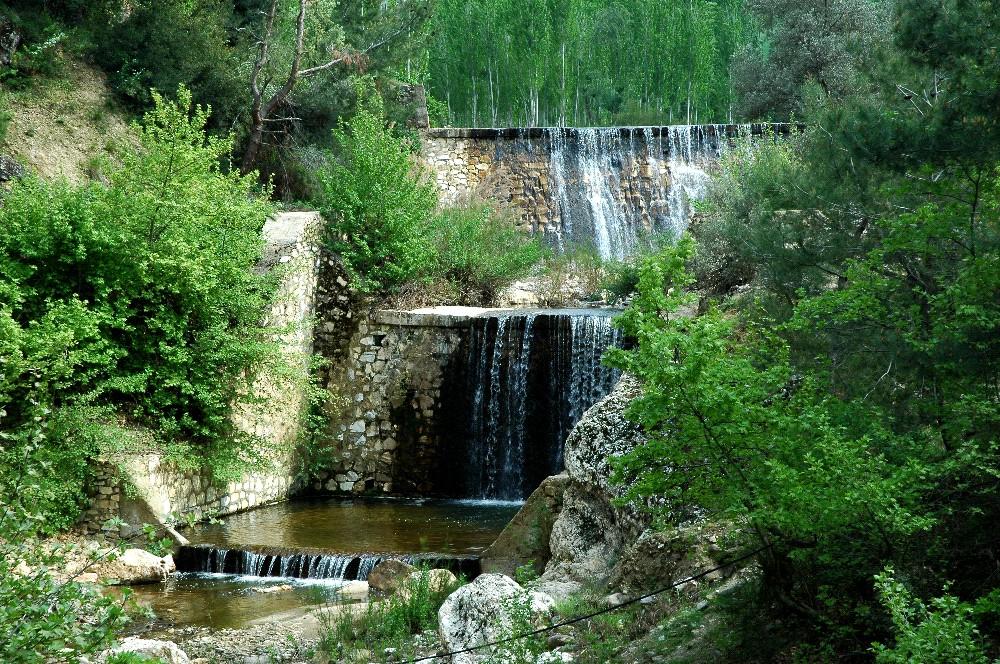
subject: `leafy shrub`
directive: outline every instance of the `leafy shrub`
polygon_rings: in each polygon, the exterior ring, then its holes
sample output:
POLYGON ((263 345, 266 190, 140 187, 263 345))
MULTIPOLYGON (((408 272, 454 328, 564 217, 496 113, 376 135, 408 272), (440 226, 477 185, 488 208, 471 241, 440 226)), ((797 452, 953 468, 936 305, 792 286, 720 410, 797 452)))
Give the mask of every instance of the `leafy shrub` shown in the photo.
POLYGON ((184 438, 228 464, 256 457, 252 441, 237 436, 229 417, 232 403, 247 392, 249 378, 278 355, 260 323, 272 291, 270 280, 253 272, 262 247, 261 228, 271 207, 257 195, 253 177, 223 171, 220 164, 232 145, 228 139, 204 137, 208 111, 191 105, 191 94, 182 88, 175 103, 154 95, 155 105, 140 131, 140 148, 109 173, 110 185, 75 186, 29 179, 13 185, 0 212, 0 358, 5 369, 0 380, 0 433, 27 446, 31 441, 26 433, 36 418, 52 412, 51 425, 63 433, 33 453, 63 469, 52 481, 66 481, 66 494, 53 493, 45 503, 69 510, 81 484, 82 464, 120 428, 119 417, 154 428, 163 439, 184 438))
POLYGON ((391 647, 396 650, 392 661, 399 661, 399 656, 413 656, 411 637, 422 632, 437 629, 438 611, 446 598, 464 582, 461 578, 453 587, 435 588, 431 586, 429 570, 424 569, 416 579, 408 582, 403 589, 385 600, 370 602, 362 613, 356 614, 348 610, 334 613, 325 627, 326 631, 319 647, 320 651, 339 661, 347 661, 351 653, 361 650, 371 653, 380 653, 391 647))
POLYGON ((892 568, 888 568, 875 579, 882 603, 890 614, 896 636, 896 643, 891 649, 879 643, 872 646, 879 664, 907 664, 914 661, 923 664, 989 664, 978 629, 972 620, 973 608, 953 596, 945 595, 932 599, 929 607, 911 594, 905 586, 896 579, 892 568))
MULTIPOLYGON (((59 581, 52 575, 50 568, 60 565, 66 551, 58 548, 42 546, 37 537, 37 518, 26 510, 20 501, 11 503, 0 500, 0 661, 12 664, 38 664, 57 661, 77 661, 86 656, 96 654, 111 644, 126 622, 122 602, 109 597, 103 597, 96 588, 79 584, 73 580, 59 581)), ((20 485, 3 483, 3 496, 16 496, 20 485)))
POLYGON ((458 303, 491 305, 501 291, 519 278, 524 277, 541 259, 544 253, 540 240, 532 237, 519 230, 512 216, 490 203, 476 203, 445 209, 435 216, 431 230, 435 253, 434 275, 448 280, 458 291, 458 303))
POLYGON ((436 188, 416 165, 408 143, 395 137, 385 123, 379 104, 374 109, 362 109, 350 121, 343 121, 334 133, 335 153, 318 175, 323 190, 318 203, 330 225, 327 242, 331 249, 342 256, 361 290, 369 292, 391 292, 422 275, 433 258, 433 249, 427 235, 428 222, 437 204, 436 188))

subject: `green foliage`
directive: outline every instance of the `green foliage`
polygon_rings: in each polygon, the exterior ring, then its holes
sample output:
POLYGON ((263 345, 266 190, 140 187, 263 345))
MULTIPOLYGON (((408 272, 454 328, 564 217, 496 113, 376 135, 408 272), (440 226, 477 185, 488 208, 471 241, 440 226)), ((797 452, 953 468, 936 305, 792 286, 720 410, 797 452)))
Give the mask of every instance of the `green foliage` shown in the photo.
POLYGON ((881 644, 875 644, 876 661, 882 664, 907 664, 911 662, 920 662, 924 664, 989 664, 990 660, 985 653, 979 631, 971 619, 973 608, 950 594, 931 599, 930 607, 914 597, 904 584, 896 580, 893 569, 889 568, 875 578, 880 598, 891 616, 896 637, 895 647, 889 648, 881 644))
POLYGON ((689 517, 694 507, 740 524, 748 546, 760 547, 762 604, 770 603, 801 624, 807 651, 836 656, 896 636, 896 649, 881 651, 886 661, 950 661, 961 654, 932 653, 933 643, 962 646, 971 624, 967 604, 981 606, 982 652, 993 654, 998 634, 990 600, 998 584, 980 573, 1000 548, 993 522, 1000 513, 1000 404, 997 369, 1000 350, 1000 132, 995 98, 1000 72, 987 44, 996 42, 995 2, 949 5, 915 0, 900 7, 895 49, 866 72, 866 85, 857 96, 822 95, 806 109, 810 126, 801 136, 740 146, 727 157, 695 232, 700 242, 697 257, 688 240, 639 266, 639 293, 619 324, 639 341, 637 351, 616 353, 612 361, 642 378, 645 390, 630 412, 650 433, 649 443, 617 461, 617 478, 626 484, 629 498, 650 505, 662 524, 689 517), (934 597, 946 583, 957 599, 913 600, 882 576, 882 606, 871 581, 887 565, 899 570, 914 597, 934 597), (684 268, 691 265, 705 296, 697 319, 680 315, 693 277, 684 268))
POLYGON ((328 247, 342 256, 352 273, 359 288, 369 292, 391 292, 422 274, 433 257, 433 248, 427 234, 428 222, 437 204, 436 188, 416 165, 408 143, 393 136, 385 122, 380 108, 360 110, 350 121, 343 121, 334 134, 336 152, 318 175, 323 189, 319 202, 321 209, 330 225, 327 240, 328 247))
POLYGON ((191 106, 191 94, 182 88, 177 103, 155 97, 156 106, 139 130, 141 147, 109 172, 110 185, 77 185, 28 179, 13 185, 0 212, 0 354, 4 368, 0 380, 0 427, 9 444, 4 453, 29 453, 54 469, 40 497, 55 526, 66 525, 79 501, 87 460, 101 449, 122 445, 129 436, 115 420, 121 418, 153 428, 163 440, 186 439, 227 467, 259 458, 259 445, 235 433, 229 417, 233 402, 246 395, 251 376, 277 359, 276 347, 259 325, 273 289, 268 279, 253 272, 261 251, 261 227, 271 207, 259 198, 252 178, 221 170, 221 161, 229 151, 229 140, 204 137, 207 110, 191 106), (41 447, 32 444, 34 422, 43 415, 54 435, 41 447))
POLYGON ((532 560, 525 564, 517 566, 515 570, 514 577, 515 581, 520 585, 524 586, 537 579, 539 575, 533 560, 532 560))
POLYGON ((860 92, 871 84, 865 80, 880 54, 880 48, 889 42, 891 21, 889 15, 892 3, 881 0, 842 0, 835 2, 820 0, 753 0, 747 4, 763 30, 756 43, 746 42, 734 57, 733 81, 742 117, 749 119, 772 119, 787 120, 805 110, 808 96, 843 98, 860 92))
POLYGON ((109 74, 111 84, 118 93, 138 109, 151 108, 155 102, 150 90, 174 91, 181 85, 187 86, 195 99, 211 105, 215 112, 211 120, 214 127, 221 129, 231 127, 246 98, 246 82, 241 79, 240 52, 232 46, 227 29, 232 10, 216 0, 144 0, 133 4, 123 20, 114 19, 95 22, 95 41, 101 45, 92 52, 96 60, 109 74))
POLYGON ((457 291, 456 302, 460 304, 487 305, 494 303, 500 292, 516 280, 525 276, 541 259, 544 253, 540 240, 518 229, 512 214, 501 210, 494 204, 480 203, 448 208, 433 217, 430 230, 436 259, 430 270, 433 275, 447 280, 457 291))
MULTIPOLYGON (((126 622, 122 603, 110 597, 102 597, 97 588, 80 584, 73 580, 64 581, 54 578, 51 569, 59 566, 68 550, 42 544, 36 537, 38 525, 36 517, 24 509, 20 500, 10 501, 0 501, 0 660, 14 664, 39 664, 56 661, 76 661, 82 657, 96 655, 111 644, 126 622)), ((17 496, 19 485, 3 482, 4 496, 17 496)))
POLYGON ((10 124, 13 119, 13 114, 9 107, 9 102, 6 95, 0 95, 0 144, 5 143, 10 124))
POLYGON ((462 126, 510 126, 647 124, 721 122, 731 117, 732 97, 728 66, 736 49, 749 41, 752 22, 740 1, 640 0, 626 3, 615 0, 499 0, 443 0, 436 5, 432 28, 437 40, 430 49, 429 88, 434 97, 446 101, 451 124, 462 126))
POLYGON ((333 613, 324 626, 326 630, 319 646, 319 651, 339 661, 346 661, 359 651, 366 651, 366 657, 376 656, 382 661, 398 661, 400 657, 412 657, 416 654, 413 648, 412 637, 428 630, 437 630, 438 610, 448 596, 465 582, 460 578, 457 585, 445 587, 434 587, 429 570, 423 569, 418 576, 410 580, 395 594, 386 599, 368 603, 363 612, 356 614, 350 610, 333 613), (385 660, 380 659, 385 652, 385 660))

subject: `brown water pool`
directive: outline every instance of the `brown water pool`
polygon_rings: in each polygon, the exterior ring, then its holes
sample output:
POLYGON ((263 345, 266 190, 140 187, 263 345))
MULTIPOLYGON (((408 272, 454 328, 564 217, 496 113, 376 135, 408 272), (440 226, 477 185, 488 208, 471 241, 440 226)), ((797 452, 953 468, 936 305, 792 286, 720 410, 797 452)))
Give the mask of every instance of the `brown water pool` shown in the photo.
MULTIPOLYGON (((429 553, 476 555, 491 544, 520 507, 517 503, 462 501, 309 499, 291 501, 228 517, 215 524, 200 524, 183 532, 193 543, 231 547, 264 546, 288 549, 305 548, 343 552, 408 554, 429 553)), ((180 626, 207 626, 215 628, 234 628, 284 612, 343 601, 338 591, 344 583, 332 580, 268 578, 216 574, 190 573, 177 575, 164 583, 135 587, 132 596, 154 612, 161 623, 180 626)))

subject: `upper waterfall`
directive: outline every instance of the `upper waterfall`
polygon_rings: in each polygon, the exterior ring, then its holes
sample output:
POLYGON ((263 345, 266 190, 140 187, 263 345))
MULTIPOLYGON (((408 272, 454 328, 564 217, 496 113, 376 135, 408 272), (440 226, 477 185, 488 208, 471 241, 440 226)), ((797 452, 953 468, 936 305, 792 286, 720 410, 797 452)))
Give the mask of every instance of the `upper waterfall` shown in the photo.
POLYGON ((730 125, 719 124, 646 127, 478 129, 453 129, 429 130, 424 147, 425 158, 435 171, 444 204, 453 203, 468 195, 482 195, 504 202, 520 212, 523 231, 542 234, 551 245, 560 251, 588 245, 606 259, 622 259, 634 254, 655 233, 678 235, 686 229, 691 218, 693 203, 705 195, 711 170, 736 138, 769 133, 782 134, 792 130, 790 125, 730 125))

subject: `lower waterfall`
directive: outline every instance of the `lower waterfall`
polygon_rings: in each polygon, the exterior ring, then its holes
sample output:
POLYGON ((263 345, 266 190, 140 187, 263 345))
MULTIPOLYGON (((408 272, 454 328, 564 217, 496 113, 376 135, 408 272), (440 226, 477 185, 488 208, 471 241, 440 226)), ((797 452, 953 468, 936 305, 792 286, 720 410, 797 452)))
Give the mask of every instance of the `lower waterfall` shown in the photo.
POLYGON ((256 549, 233 549, 204 545, 182 546, 177 557, 178 571, 258 577, 273 577, 340 581, 367 580, 373 569, 384 560, 395 559, 411 564, 447 569, 473 579, 479 572, 479 559, 473 556, 410 555, 367 553, 341 553, 299 550, 287 551, 264 548, 256 549))
POLYGON ((600 363, 603 352, 621 342, 620 332, 611 325, 613 311, 554 311, 521 313, 507 312, 500 315, 473 319, 465 353, 459 353, 442 398, 450 415, 446 446, 451 461, 438 482, 456 496, 488 500, 521 500, 547 476, 562 471, 562 442, 586 410, 611 390, 621 373, 600 363))

